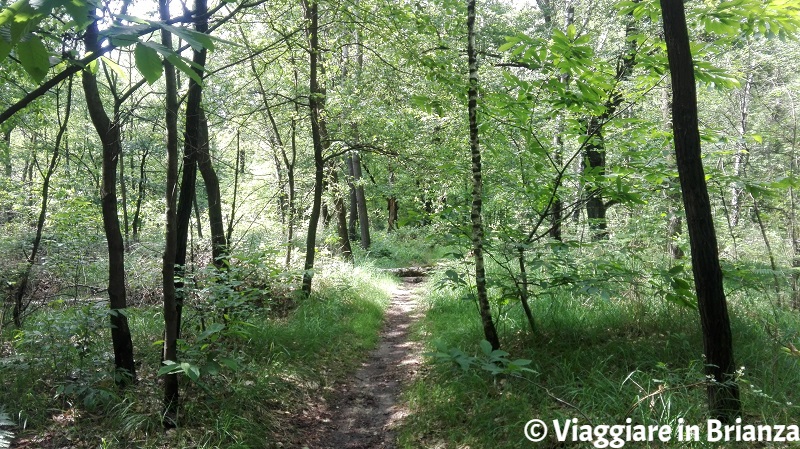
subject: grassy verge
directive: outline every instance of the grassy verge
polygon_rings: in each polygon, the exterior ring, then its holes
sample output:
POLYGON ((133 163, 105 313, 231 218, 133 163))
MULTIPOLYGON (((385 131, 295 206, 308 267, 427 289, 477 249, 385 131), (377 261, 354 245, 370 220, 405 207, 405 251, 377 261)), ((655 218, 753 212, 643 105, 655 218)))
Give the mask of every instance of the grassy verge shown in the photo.
POLYGON ((190 307, 185 313, 183 357, 201 367, 201 377, 196 382, 181 376, 182 405, 179 412, 180 428, 164 433, 160 424, 159 342, 163 326, 159 307, 131 308, 129 314, 137 359, 139 382, 122 393, 116 391, 109 375, 108 340, 103 304, 80 306, 55 305, 28 320, 25 331, 7 335, 0 372, 0 402, 17 423, 18 442, 36 447, 149 448, 176 447, 213 448, 253 448, 276 447, 277 442, 289 440, 285 425, 302 406, 330 393, 332 384, 348 374, 376 343, 392 281, 374 271, 331 262, 321 263, 316 279, 315 294, 279 316, 264 307, 264 298, 255 298, 220 331, 200 340, 202 319, 209 330, 213 318, 190 307))
MULTIPOLYGON (((592 443, 558 443, 552 434, 544 441, 536 444, 525 439, 522 426, 534 417, 547 421, 577 418, 580 424, 625 424, 628 417, 635 424, 666 424, 675 426, 681 417, 688 424, 705 424, 707 416, 699 319, 695 310, 669 303, 653 295, 601 298, 561 290, 565 293, 534 296, 531 304, 537 323, 536 333, 531 333, 518 305, 510 301, 496 317, 502 341, 510 359, 530 359, 533 373, 494 376, 477 365, 463 371, 455 356, 434 362, 432 357, 403 398, 412 413, 399 430, 400 448, 456 448, 591 447, 592 443)), ((797 329, 797 314, 772 310, 759 300, 731 297, 737 363, 745 368, 740 383, 746 424, 797 424, 800 419, 800 358, 789 356, 773 338, 776 329, 797 329)), ((431 353, 439 348, 461 348, 467 357, 484 358, 478 344, 483 338, 476 307, 465 288, 433 288, 442 277, 431 279, 424 302, 426 314, 417 331, 431 353)), ((719 447, 708 442, 663 444, 630 443, 629 447, 719 447)), ((753 443, 743 443, 740 447, 753 447, 753 443)))
POLYGON ((382 231, 373 233, 371 245, 369 251, 365 251, 357 245, 353 244, 357 264, 364 265, 371 265, 383 268, 398 268, 414 266, 424 266, 431 265, 442 258, 448 247, 438 242, 436 236, 429 234, 431 230, 412 227, 402 227, 391 232, 382 231))

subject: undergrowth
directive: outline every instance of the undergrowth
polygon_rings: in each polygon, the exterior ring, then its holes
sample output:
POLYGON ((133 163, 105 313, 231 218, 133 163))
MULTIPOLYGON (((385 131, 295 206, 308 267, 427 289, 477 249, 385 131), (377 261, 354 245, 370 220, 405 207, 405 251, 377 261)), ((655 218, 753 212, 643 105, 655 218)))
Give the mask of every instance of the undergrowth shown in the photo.
MULTIPOLYGON (((151 448, 174 447, 215 448, 253 448, 276 447, 277 442, 290 441, 288 422, 306 404, 331 393, 333 384, 350 373, 376 343, 393 281, 373 269, 355 267, 329 259, 318 263, 313 295, 304 301, 279 296, 274 285, 254 281, 251 263, 243 262, 224 279, 198 286, 191 296, 193 304, 186 306, 179 362, 186 364, 181 386, 180 427, 165 433, 161 426, 160 337, 164 326, 160 307, 144 306, 128 309, 137 362, 138 383, 121 392, 114 388, 105 302, 62 303, 56 301, 30 317, 23 331, 6 331, 0 370, 0 402, 16 424, 14 430, 21 443, 56 447, 151 448)), ((268 267, 255 267, 261 275, 268 267)))
MULTIPOLYGON (((399 445, 404 448, 453 448, 592 447, 592 443, 560 443, 551 433, 544 442, 529 442, 522 433, 525 423, 536 418, 549 422, 577 418, 579 424, 625 424, 628 417, 633 424, 677 425, 679 419, 688 424, 704 424, 708 418, 702 342, 698 315, 689 298, 664 298, 670 287, 680 289, 683 284, 672 279, 683 275, 667 268, 645 273, 635 258, 598 254, 598 258, 579 267, 567 258, 560 267, 543 259, 531 272, 531 305, 537 329, 533 333, 524 317, 519 301, 505 294, 502 282, 495 281, 508 273, 496 261, 489 265, 490 293, 502 344, 510 359, 529 359, 532 372, 494 373, 474 363, 465 368, 464 360, 482 360, 487 357, 478 344, 484 339, 467 267, 452 263, 428 281, 423 305, 426 312, 416 331, 429 350, 426 366, 402 398, 411 413, 399 429, 399 445)), ((797 344, 797 314, 775 308, 763 289, 741 287, 729 298, 737 363, 742 367, 740 384, 745 424, 796 424, 800 418, 800 358, 791 354, 791 340, 797 344)), ((649 447, 719 447, 706 442, 653 444, 649 447)), ((632 447, 648 447, 644 443, 628 443, 632 447)))

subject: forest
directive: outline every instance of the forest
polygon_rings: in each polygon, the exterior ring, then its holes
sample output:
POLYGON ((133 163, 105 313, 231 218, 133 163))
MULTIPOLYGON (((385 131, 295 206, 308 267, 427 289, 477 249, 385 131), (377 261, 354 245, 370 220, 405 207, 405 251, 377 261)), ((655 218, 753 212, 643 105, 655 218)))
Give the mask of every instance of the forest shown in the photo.
POLYGON ((796 447, 800 442, 800 202, 795 191, 800 161, 800 3, 793 0, 107 0, 0 0, 0 448, 319 448, 796 447))

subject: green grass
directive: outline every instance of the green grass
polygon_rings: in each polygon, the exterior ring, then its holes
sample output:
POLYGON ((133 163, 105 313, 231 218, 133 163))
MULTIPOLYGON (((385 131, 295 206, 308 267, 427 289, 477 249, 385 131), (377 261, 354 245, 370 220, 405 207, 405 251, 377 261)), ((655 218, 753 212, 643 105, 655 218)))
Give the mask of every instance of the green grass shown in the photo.
MULTIPOLYGON (((15 429, 20 436, 30 438, 49 434, 80 447, 138 448, 185 447, 208 448, 272 448, 277 441, 288 441, 292 415, 302 407, 332 393, 331 386, 352 372, 370 349, 375 346, 393 282, 374 269, 362 269, 324 259, 319 263, 312 298, 298 302, 284 317, 254 306, 245 320, 229 323, 228 332, 209 342, 209 348, 189 345, 183 352, 185 359, 201 364, 204 353, 238 360, 239 369, 222 369, 218 375, 201 377, 202 386, 181 376, 182 405, 179 411, 180 428, 164 433, 160 425, 161 393, 157 375, 163 321, 159 307, 132 308, 128 311, 133 334, 139 382, 122 393, 117 392, 107 374, 110 367, 107 329, 104 316, 85 319, 94 326, 89 332, 91 338, 83 357, 92 364, 82 381, 87 391, 58 394, 80 358, 74 344, 79 326, 74 325, 76 316, 83 316, 73 306, 63 305, 44 310, 29 320, 24 331, 5 347, 14 353, 0 367, 0 402, 8 411, 20 411, 21 419, 27 422, 25 430, 15 429), (52 336, 32 339, 35 329, 52 336), (84 402, 91 393, 98 397, 95 401, 84 402), (41 341, 50 342, 45 349, 41 341)), ((186 320, 184 337, 191 343, 199 331, 199 315, 190 309, 184 314, 186 320)))
POLYGON ((365 252, 356 242, 352 243, 357 265, 372 265, 383 268, 397 268, 415 266, 426 266, 431 265, 442 258, 447 251, 447 247, 438 242, 434 235, 430 235, 431 230, 424 228, 403 227, 388 233, 384 231, 375 232, 371 235, 372 243, 369 250, 365 252))
MULTIPOLYGON (((513 358, 531 359, 534 372, 519 377, 495 377, 477 367, 465 372, 454 363, 427 361, 426 366, 403 398, 411 413, 399 430, 400 448, 487 448, 560 447, 550 434, 547 441, 538 444, 525 440, 522 429, 527 420, 538 418, 545 420, 578 418, 583 424, 623 424, 628 416, 634 423, 675 425, 680 417, 690 424, 706 423, 707 415, 699 318, 695 310, 674 305, 643 290, 602 300, 562 288, 533 298, 531 303, 538 328, 532 335, 516 301, 495 310, 503 347, 513 358)), ((765 298, 753 298, 754 292, 748 291, 749 298, 731 297, 731 311, 737 363, 745 368, 740 384, 746 423, 795 424, 800 420, 800 358, 788 356, 771 337, 777 332, 796 341, 797 314, 777 311, 765 305, 765 298)), ((447 347, 459 348, 470 355, 479 354, 478 344, 483 338, 475 303, 464 299, 465 289, 436 289, 437 277, 429 282, 425 301, 426 315, 416 331, 431 351, 436 340, 447 347)), ((709 443, 674 443, 669 447, 707 447, 709 443)))

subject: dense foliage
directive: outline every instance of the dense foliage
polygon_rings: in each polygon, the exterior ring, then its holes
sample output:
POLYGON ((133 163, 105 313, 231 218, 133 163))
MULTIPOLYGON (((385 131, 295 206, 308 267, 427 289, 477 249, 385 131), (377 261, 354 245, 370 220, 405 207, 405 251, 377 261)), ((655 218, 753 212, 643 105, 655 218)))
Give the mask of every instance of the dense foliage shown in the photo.
MULTIPOLYGON (((679 418, 703 417, 704 352, 692 260, 674 146, 670 69, 659 1, 415 1, 228 1, 188 4, 135 1, 0 1, 0 380, 0 447, 16 433, 26 438, 73 438, 110 447, 205 446, 262 447, 265 438, 280 438, 285 419, 310 395, 343 378, 374 343, 390 283, 376 268, 437 263, 428 289, 419 336, 431 348, 431 366, 405 395, 412 415, 398 430, 405 447, 459 447, 520 446, 522 424, 532 416, 564 413, 555 397, 597 420, 634 416, 644 422, 674 423, 679 418), (181 395, 157 392, 165 379, 180 379, 181 395), (70 434, 57 427, 83 420, 87 434, 70 434), (160 435, 162 425, 179 427, 179 434, 160 435)), ((798 419, 800 272, 800 227, 797 202, 800 6, 789 0, 686 1, 685 6, 697 94, 703 169, 729 309, 736 361, 744 414, 757 421, 798 419)))

